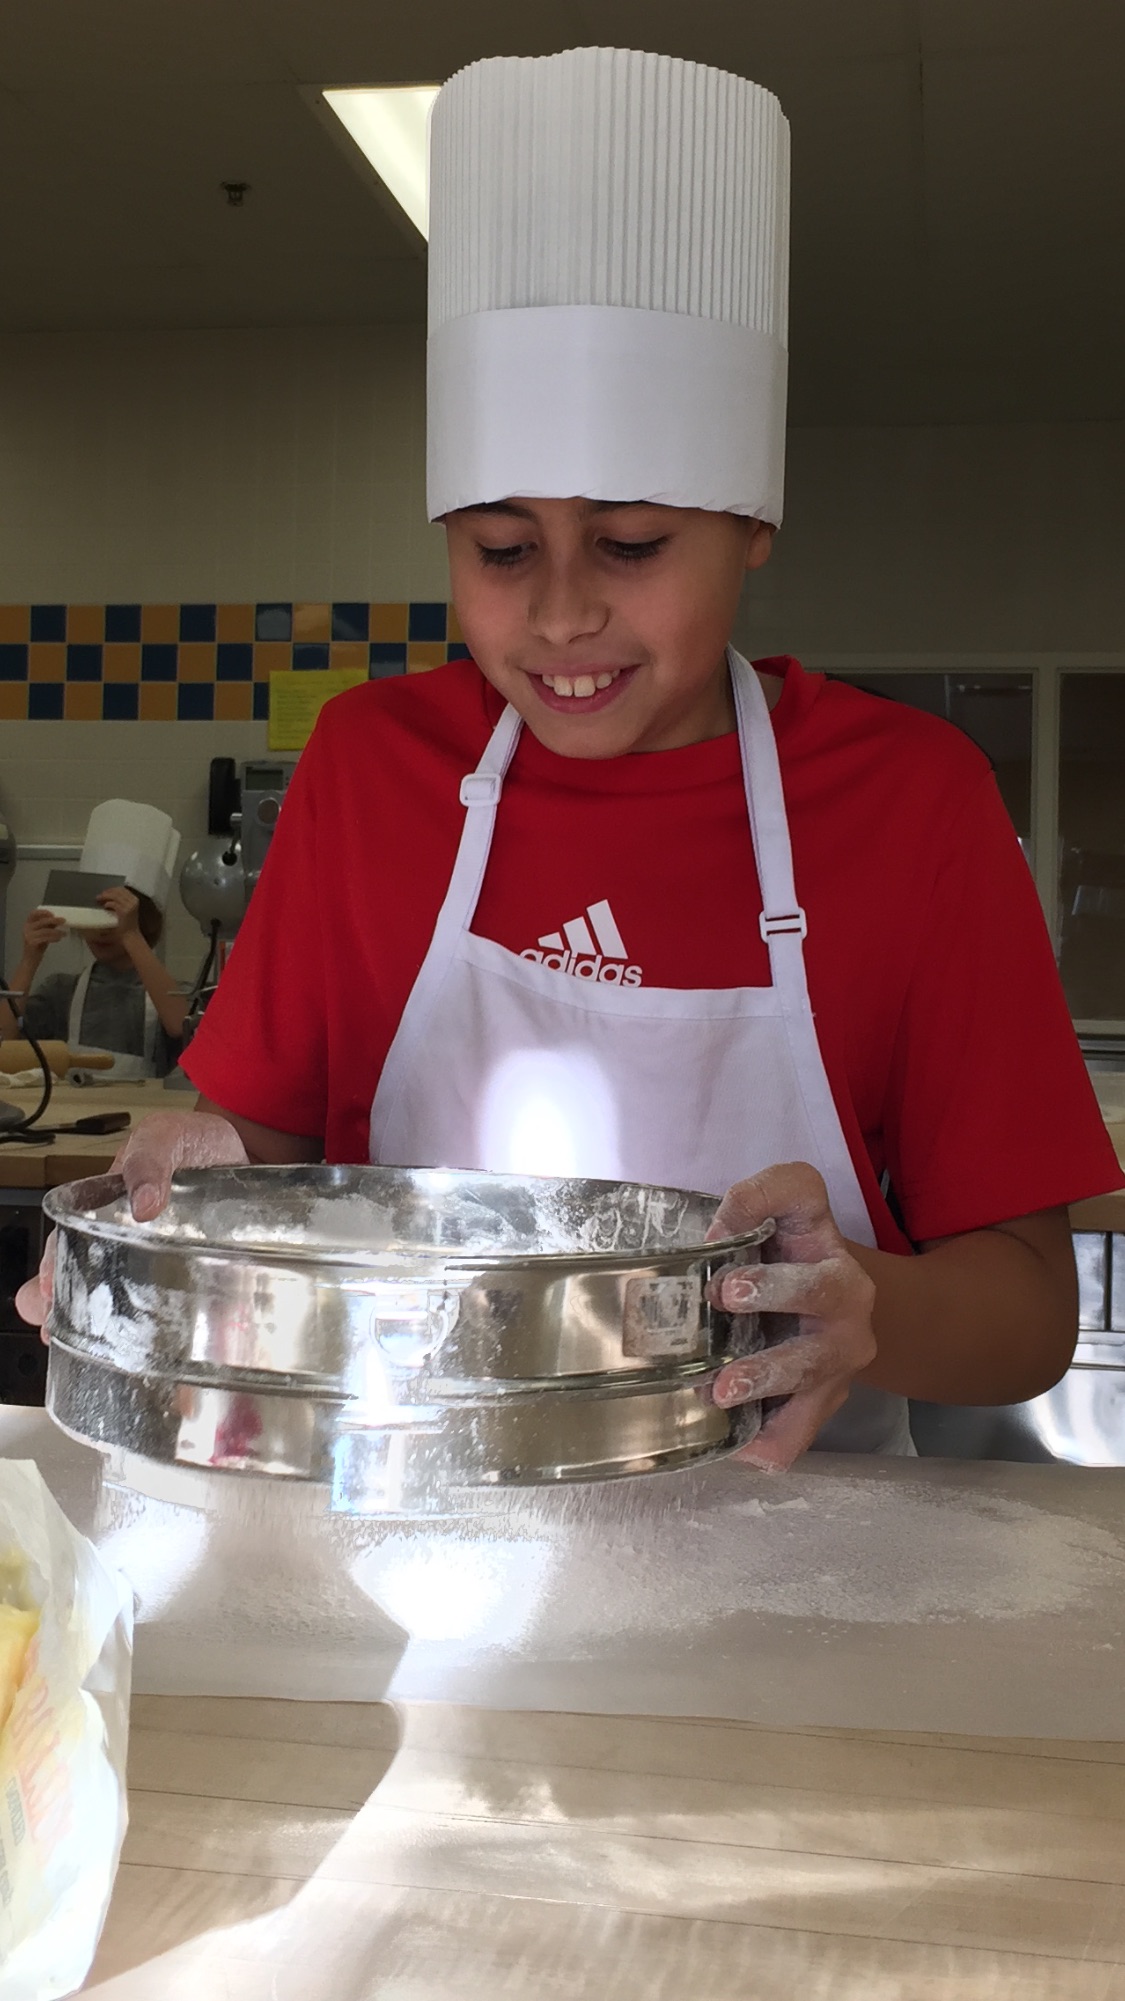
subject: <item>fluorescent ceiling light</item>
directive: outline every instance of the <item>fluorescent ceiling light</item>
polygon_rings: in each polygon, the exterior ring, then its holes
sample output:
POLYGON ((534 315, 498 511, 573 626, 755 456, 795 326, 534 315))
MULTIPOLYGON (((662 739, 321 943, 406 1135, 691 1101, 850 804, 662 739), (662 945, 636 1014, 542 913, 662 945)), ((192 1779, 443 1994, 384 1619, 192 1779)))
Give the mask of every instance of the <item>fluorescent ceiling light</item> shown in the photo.
POLYGON ((428 238, 428 119, 439 86, 325 89, 323 99, 337 116, 365 157, 424 238, 428 238))

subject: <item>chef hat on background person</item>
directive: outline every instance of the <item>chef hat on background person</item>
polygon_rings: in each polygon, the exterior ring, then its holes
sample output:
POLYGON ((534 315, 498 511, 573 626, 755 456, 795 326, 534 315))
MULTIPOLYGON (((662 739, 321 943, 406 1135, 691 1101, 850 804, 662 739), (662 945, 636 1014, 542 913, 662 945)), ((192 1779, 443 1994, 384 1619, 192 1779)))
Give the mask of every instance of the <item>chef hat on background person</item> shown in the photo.
POLYGON ((456 508, 516 496, 647 500, 781 521, 787 360, 789 132, 776 97, 760 86, 697 63, 630 51, 589 47, 542 58, 488 58, 455 74, 435 99, 430 132, 428 415, 428 510, 432 520, 456 508))
POLYGON ((97 805, 91 814, 79 865, 81 870, 122 877, 135 893, 149 897, 162 911, 166 908, 172 885, 172 874, 181 840, 168 813, 149 805, 114 798, 97 805))

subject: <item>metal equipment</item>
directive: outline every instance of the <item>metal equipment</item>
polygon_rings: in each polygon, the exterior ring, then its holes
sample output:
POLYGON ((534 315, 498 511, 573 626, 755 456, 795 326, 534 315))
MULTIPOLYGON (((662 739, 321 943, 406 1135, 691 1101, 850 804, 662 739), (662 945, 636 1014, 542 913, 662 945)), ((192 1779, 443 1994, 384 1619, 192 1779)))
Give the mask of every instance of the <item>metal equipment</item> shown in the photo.
POLYGON ((707 1392, 721 1363, 759 1345, 755 1318, 733 1318, 711 1304, 708 1283, 727 1264, 755 1262, 774 1225, 707 1244, 715 1197, 630 1184, 377 1167, 256 1167, 184 1172, 174 1180, 170 1207, 151 1223, 133 1222, 120 1179, 103 1176, 50 1191, 43 1206, 58 1232, 47 1408, 66 1432, 102 1450, 160 1464, 325 1484, 333 1510, 360 1514, 456 1512, 457 1494, 469 1489, 604 1479, 705 1461, 754 1435, 758 1406, 726 1411, 707 1392))
POLYGON ((217 925, 219 937, 229 942, 242 919, 259 876, 296 760, 245 761, 236 777, 234 759, 214 759, 209 774, 208 838, 187 857, 180 871, 179 885, 182 902, 208 936, 217 925))
MULTIPOLYGON (((243 918, 256 885, 296 760, 245 761, 238 776, 234 759, 215 758, 209 770, 208 835, 186 859, 179 874, 179 892, 186 910, 198 921, 208 941, 208 951, 191 990, 182 1041, 187 1046, 222 971, 229 948, 243 918)), ((191 1088, 188 1078, 176 1067, 164 1081, 169 1088, 191 1088)))

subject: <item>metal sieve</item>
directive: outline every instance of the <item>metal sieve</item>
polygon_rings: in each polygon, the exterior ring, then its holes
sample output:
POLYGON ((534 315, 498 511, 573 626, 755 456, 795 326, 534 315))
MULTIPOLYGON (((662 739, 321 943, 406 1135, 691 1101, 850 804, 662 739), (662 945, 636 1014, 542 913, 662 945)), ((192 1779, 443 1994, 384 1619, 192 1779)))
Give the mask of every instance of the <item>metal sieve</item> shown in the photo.
POLYGON ((718 1455, 754 1435, 759 1409, 720 1410, 707 1393, 721 1363, 760 1345, 755 1319, 724 1314, 708 1301, 708 1282, 725 1265, 755 1262, 774 1225, 706 1244, 715 1197, 629 1183, 374 1167, 299 1166, 196 1169, 175 1177, 169 1207, 151 1223, 134 1222, 119 1177, 97 1177, 51 1190, 43 1205, 58 1233, 47 1407, 64 1431, 105 1451, 169 1465, 322 1483, 335 1510, 368 1514, 447 1512, 461 1489, 603 1479, 681 1466, 718 1455))

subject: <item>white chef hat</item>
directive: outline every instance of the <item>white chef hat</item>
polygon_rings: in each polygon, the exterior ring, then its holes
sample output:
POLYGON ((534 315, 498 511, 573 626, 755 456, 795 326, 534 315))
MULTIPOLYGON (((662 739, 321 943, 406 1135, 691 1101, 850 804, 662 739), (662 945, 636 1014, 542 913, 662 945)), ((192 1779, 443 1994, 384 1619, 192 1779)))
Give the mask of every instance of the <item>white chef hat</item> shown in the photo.
POLYGON ((428 505, 430 516, 515 495, 650 500, 781 521, 787 355, 789 146, 787 123, 770 91, 714 68, 645 53, 591 47, 542 58, 489 58, 460 71, 440 91, 433 109, 430 142, 428 505))
POLYGON ((162 910, 166 907, 172 884, 172 874, 181 839, 169 815, 154 806, 114 798, 100 804, 92 810, 79 866, 83 871, 121 876, 135 893, 149 897, 162 910))

